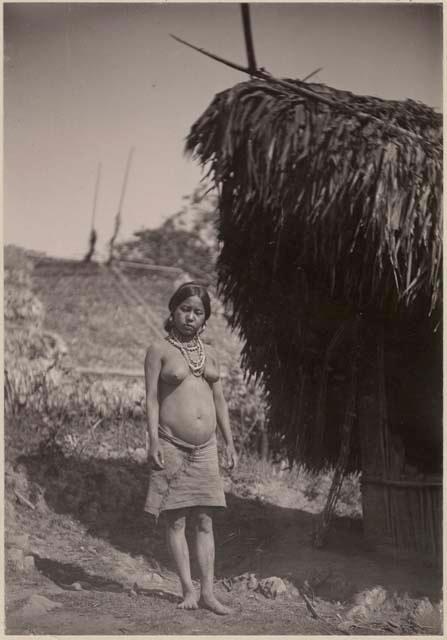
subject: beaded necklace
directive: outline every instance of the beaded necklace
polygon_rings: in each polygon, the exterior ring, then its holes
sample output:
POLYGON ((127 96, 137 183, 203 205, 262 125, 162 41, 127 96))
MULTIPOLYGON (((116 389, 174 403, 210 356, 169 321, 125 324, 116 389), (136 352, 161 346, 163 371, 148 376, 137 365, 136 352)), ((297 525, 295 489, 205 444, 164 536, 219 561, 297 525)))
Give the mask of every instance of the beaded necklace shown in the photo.
POLYGON ((202 377, 205 369, 206 356, 204 346, 198 335, 195 335, 191 340, 182 342, 179 338, 179 334, 173 328, 168 335, 167 340, 182 353, 193 375, 197 377, 202 377))

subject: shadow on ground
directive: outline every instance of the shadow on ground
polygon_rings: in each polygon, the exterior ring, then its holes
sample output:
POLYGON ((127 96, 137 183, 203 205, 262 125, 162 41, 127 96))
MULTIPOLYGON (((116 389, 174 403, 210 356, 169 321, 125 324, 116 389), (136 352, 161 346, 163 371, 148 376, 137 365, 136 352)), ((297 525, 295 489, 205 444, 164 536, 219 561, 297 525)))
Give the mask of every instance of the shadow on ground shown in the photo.
MULTIPOLYGON (((314 516, 299 509, 285 508, 254 499, 241 498, 230 493, 226 495, 228 508, 215 516, 216 560, 216 577, 231 578, 250 571, 263 578, 274 575, 288 579, 297 586, 302 586, 306 580, 318 596, 331 601, 349 600, 354 593, 380 585, 391 593, 404 593, 413 598, 427 597, 439 601, 442 579, 439 569, 416 561, 404 561, 370 551, 364 543, 361 521, 342 518, 335 519, 324 549, 315 549, 311 543, 314 516)), ((64 456, 60 450, 53 450, 50 454, 22 457, 18 462, 26 472, 31 488, 43 490, 46 503, 55 513, 69 515, 82 523, 92 535, 104 539, 120 551, 135 556, 141 555, 154 564, 173 569, 166 549, 162 522, 157 525, 143 510, 148 484, 148 470, 146 464, 120 459, 82 459, 64 456)), ((49 560, 40 560, 41 568, 48 572, 65 569, 52 566, 49 560)), ((198 570, 193 561, 193 573, 198 570)), ((86 576, 73 579, 81 580, 86 576)))
MULTIPOLYGON (((73 584, 79 585, 79 590, 89 590, 113 592, 121 592, 123 589, 121 584, 114 580, 105 579, 103 576, 95 575, 87 572, 79 566, 69 563, 64 563, 46 558, 42 558, 37 554, 33 554, 35 565, 38 571, 60 587, 64 589, 70 588, 73 584)), ((77 590, 72 588, 71 590, 77 590)))

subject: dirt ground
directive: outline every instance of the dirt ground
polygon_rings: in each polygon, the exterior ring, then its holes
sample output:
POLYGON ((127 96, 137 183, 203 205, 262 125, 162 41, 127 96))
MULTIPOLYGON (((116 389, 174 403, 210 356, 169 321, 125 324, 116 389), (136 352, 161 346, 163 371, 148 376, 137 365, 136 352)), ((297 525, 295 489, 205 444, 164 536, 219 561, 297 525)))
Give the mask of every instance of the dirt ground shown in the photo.
POLYGON ((25 534, 28 554, 34 558, 33 566, 25 572, 9 566, 6 582, 6 630, 7 634, 80 635, 161 635, 165 634, 196 635, 373 635, 440 634, 442 578, 440 568, 412 560, 405 561, 368 550, 364 542, 360 520, 336 518, 325 548, 316 550, 311 543, 314 516, 300 509, 279 506, 265 500, 243 498, 228 492, 228 509, 216 518, 216 592, 223 601, 234 608, 233 616, 220 617, 208 611, 177 611, 179 586, 165 549, 163 532, 144 516, 120 527, 93 531, 67 513, 56 513, 43 503, 33 510, 23 504, 7 502, 10 525, 9 539, 25 534), (286 592, 270 599, 253 587, 261 579, 274 576, 282 578, 286 592))
POLYGON ((136 595, 132 597, 125 593, 114 593, 105 591, 55 592, 53 586, 49 583, 38 585, 39 593, 62 604, 62 607, 32 618, 24 616, 19 604, 35 591, 37 585, 31 583, 24 589, 22 584, 18 589, 16 607, 8 616, 8 633, 15 634, 74 635, 131 634, 146 635, 179 634, 183 635, 288 634, 324 634, 328 627, 306 616, 301 603, 288 600, 270 601, 258 595, 233 598, 222 596, 222 600, 234 607, 234 615, 223 618, 205 610, 191 611, 177 610, 174 602, 159 596, 136 595))

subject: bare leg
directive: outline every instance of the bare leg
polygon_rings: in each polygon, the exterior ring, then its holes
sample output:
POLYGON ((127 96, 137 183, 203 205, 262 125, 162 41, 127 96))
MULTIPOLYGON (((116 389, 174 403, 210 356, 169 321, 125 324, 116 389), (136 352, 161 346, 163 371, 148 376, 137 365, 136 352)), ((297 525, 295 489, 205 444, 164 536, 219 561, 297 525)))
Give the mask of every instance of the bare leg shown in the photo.
POLYGON ((167 529, 166 527, 168 546, 175 563, 181 583, 183 595, 183 601, 177 606, 182 609, 198 609, 197 599, 192 582, 190 566, 189 552, 185 534, 186 516, 184 510, 174 510, 166 512, 167 529))
POLYGON ((200 570, 201 588, 201 592, 200 605, 218 614, 223 615, 232 613, 232 610, 220 603, 216 598, 213 592, 214 578, 214 568, 215 552, 212 517, 209 510, 199 508, 197 511, 196 528, 196 542, 197 556, 200 570))

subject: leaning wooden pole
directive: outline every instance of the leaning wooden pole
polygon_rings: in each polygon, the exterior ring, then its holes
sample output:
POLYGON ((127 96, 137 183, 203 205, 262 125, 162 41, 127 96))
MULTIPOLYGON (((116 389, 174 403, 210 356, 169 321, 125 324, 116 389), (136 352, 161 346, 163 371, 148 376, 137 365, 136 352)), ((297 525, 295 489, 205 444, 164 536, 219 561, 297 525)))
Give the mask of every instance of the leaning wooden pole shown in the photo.
POLYGON ((126 192, 128 179, 134 152, 134 148, 133 146, 130 150, 127 162, 124 179, 119 203, 118 212, 119 214, 122 210, 122 208, 124 200, 125 192, 126 192))
POLYGON ((90 262, 94 254, 96 245, 97 237, 97 233, 95 228, 95 224, 96 212, 99 189, 101 174, 101 163, 99 163, 97 173, 95 185, 94 194, 92 213, 90 230, 89 239, 89 248, 87 253, 84 258, 84 262, 90 262))
POLYGON ((102 165, 100 162, 98 165, 97 176, 95 186, 93 205, 91 223, 91 229, 95 229, 95 223, 97 204, 101 175, 102 165))
POLYGON ((339 456, 334 471, 333 478, 324 509, 320 515, 318 523, 313 535, 313 545, 318 548, 324 546, 332 517, 334 513, 346 472, 351 448, 351 438, 354 422, 357 416, 357 403, 358 381, 359 362, 361 343, 360 329, 361 330, 360 318, 356 317, 353 322, 351 351, 350 360, 350 373, 348 387, 348 397, 344 420, 341 431, 341 440, 339 456))
POLYGON ((109 244, 109 258, 106 264, 111 264, 114 258, 114 248, 117 237, 121 226, 122 218, 122 209, 131 165, 134 151, 134 146, 130 150, 126 166, 122 189, 117 213, 115 217, 115 221, 113 234, 109 244))
POLYGON ((256 72, 257 68, 252 34, 249 4, 245 3, 241 3, 241 9, 244 35, 247 55, 248 67, 250 73, 256 72))

